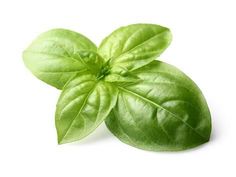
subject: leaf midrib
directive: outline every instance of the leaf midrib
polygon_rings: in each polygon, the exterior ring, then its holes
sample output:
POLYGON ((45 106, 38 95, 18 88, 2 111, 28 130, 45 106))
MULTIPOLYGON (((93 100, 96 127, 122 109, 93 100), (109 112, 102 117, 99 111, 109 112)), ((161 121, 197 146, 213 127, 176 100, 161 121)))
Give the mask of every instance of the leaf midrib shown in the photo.
POLYGON ((78 116, 78 114, 79 116, 82 110, 86 104, 89 97, 95 89, 97 84, 96 82, 94 86, 88 93, 88 94, 84 100, 84 101, 79 111, 76 115, 72 120, 65 132, 65 133, 60 139, 59 143, 65 138, 69 131, 69 130, 73 124, 75 120, 78 116))
MULTIPOLYGON (((61 55, 53 54, 45 52, 39 52, 35 51, 25 50, 24 53, 29 53, 38 54, 47 55, 53 57, 55 57, 54 60, 60 60, 67 59, 75 62, 80 64, 82 63, 88 70, 92 70, 90 66, 89 68, 89 65, 85 63, 83 59, 81 58, 80 54, 77 55, 79 55, 78 59, 75 58, 70 55, 66 56, 65 55, 61 55)), ((52 60, 51 58, 50 60, 52 60)))
POLYGON ((128 50, 123 53, 122 53, 114 58, 112 63, 114 63, 114 61, 120 58, 124 55, 134 50, 144 44, 148 42, 154 38, 158 36, 167 31, 166 29, 160 32, 161 33, 156 34, 153 36, 143 41, 139 44, 136 46, 135 46, 128 50))
POLYGON ((190 125, 186 122, 181 119, 181 118, 165 108, 149 99, 144 97, 141 95, 139 95, 139 94, 127 89, 120 86, 116 86, 119 87, 117 88, 125 92, 135 96, 155 106, 163 110, 172 115, 172 117, 173 117, 179 120, 180 121, 195 132, 198 135, 202 138, 205 140, 203 141, 207 141, 207 138, 206 138, 199 133, 190 125))

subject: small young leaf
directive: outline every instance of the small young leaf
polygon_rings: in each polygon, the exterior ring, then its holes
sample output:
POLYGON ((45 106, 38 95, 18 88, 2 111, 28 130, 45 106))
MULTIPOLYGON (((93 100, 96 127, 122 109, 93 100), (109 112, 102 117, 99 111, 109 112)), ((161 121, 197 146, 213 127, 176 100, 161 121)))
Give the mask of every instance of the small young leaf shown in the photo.
POLYGON ((111 71, 118 72, 121 68, 120 66, 129 70, 133 70, 143 66, 149 63, 154 60, 158 56, 167 48, 171 41, 171 34, 168 28, 163 27, 158 25, 148 24, 136 24, 123 27, 116 30, 103 40, 101 44, 98 49, 99 54, 106 60, 111 60, 110 64, 112 67, 111 71))
POLYGON ((41 80, 59 89, 62 89, 66 82, 78 73, 88 70, 92 72, 98 72, 99 68, 101 64, 101 60, 96 53, 97 48, 90 40, 78 33, 71 31, 63 29, 54 29, 40 35, 24 52, 23 57, 25 65, 30 69, 33 74, 41 80))
POLYGON ((133 146, 144 149, 157 151, 168 150, 168 151, 181 150, 191 148, 206 142, 209 140, 211 129, 211 122, 210 115, 207 104, 199 88, 185 75, 180 71, 174 67, 159 61, 154 61, 148 65, 132 72, 143 81, 126 86, 118 85, 119 93, 117 104, 106 120, 106 124, 112 133, 122 141, 133 146))
POLYGON ((66 86, 63 90, 57 104, 56 117, 56 125, 58 136, 58 143, 61 144, 70 142, 78 140, 86 136, 96 128, 107 116, 111 110, 115 106, 117 95, 117 90, 108 83, 101 81, 98 82, 95 76, 90 74, 83 74, 82 76, 78 76, 71 80, 66 86))

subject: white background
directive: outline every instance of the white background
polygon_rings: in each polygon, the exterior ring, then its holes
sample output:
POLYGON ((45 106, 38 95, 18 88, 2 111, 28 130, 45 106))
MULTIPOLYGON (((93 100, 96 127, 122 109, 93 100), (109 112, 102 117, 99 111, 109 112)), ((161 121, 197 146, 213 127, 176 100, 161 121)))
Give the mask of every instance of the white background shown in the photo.
POLYGON ((59 177, 90 176, 145 176, 174 177, 224 176, 231 177, 236 175, 236 119, 235 115, 236 107, 236 8, 233 0, 165 0, 161 1, 155 0, 124 0, 115 1, 109 0, 59 1, 41 0, 37 1, 29 0, 0 0, 0 118, 0 177, 15 177, 19 176, 30 177, 55 176, 59 177), (52 28, 62 27, 77 31, 85 35, 97 44, 107 35, 115 29, 121 26, 139 22, 159 24, 171 28, 173 35, 173 41, 169 48, 165 51, 161 58, 165 61, 178 67, 193 79, 202 90, 208 102, 212 114, 213 128, 211 141, 197 148, 180 152, 150 152, 137 149, 122 143, 109 132, 103 124, 95 132, 80 142, 63 145, 57 145, 56 131, 54 125, 54 115, 55 107, 60 91, 38 80, 24 67, 21 56, 22 52, 37 35, 52 28))

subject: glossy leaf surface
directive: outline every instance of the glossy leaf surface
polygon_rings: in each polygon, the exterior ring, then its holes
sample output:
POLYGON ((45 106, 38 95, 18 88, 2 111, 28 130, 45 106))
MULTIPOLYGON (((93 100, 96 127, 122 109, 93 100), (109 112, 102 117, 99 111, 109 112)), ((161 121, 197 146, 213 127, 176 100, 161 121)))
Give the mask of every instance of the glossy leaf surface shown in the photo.
POLYGON ((209 110, 205 100, 199 88, 183 73, 174 67, 165 63, 158 61, 153 61, 152 63, 132 72, 142 80, 140 82, 128 85, 120 84, 116 84, 119 90, 119 94, 116 107, 115 107, 106 120, 106 123, 111 132, 122 141, 133 146, 143 149, 158 151, 164 150, 168 150, 172 151, 177 150, 181 150, 191 148, 206 142, 209 140, 211 129, 211 123, 209 110))
POLYGON ((171 41, 171 34, 168 28, 163 27, 158 25, 148 24, 136 24, 123 27, 116 30, 103 40, 101 44, 98 49, 98 51, 102 57, 106 60, 110 60, 110 64, 112 67, 111 72, 120 72, 120 70, 133 70, 143 66, 149 63, 154 60, 158 56, 167 48, 171 41))
POLYGON ((40 35, 37 39, 35 39, 29 47, 24 51, 23 56, 24 62, 26 66, 30 69, 33 74, 41 80, 59 89, 62 89, 66 82, 71 78, 77 73, 89 70, 93 73, 96 73, 100 69, 101 61, 96 52, 96 46, 88 39, 82 35, 78 33, 69 30, 61 29, 54 29, 40 35))
POLYGON ((62 144, 78 140, 86 136, 91 132, 106 118, 110 111, 114 106, 116 102, 116 88, 112 87, 109 83, 101 82, 103 81, 97 82, 96 77, 90 74, 83 74, 85 75, 75 77, 74 79, 70 81, 68 85, 63 90, 57 104, 56 117, 56 125, 58 136, 58 143, 62 144))

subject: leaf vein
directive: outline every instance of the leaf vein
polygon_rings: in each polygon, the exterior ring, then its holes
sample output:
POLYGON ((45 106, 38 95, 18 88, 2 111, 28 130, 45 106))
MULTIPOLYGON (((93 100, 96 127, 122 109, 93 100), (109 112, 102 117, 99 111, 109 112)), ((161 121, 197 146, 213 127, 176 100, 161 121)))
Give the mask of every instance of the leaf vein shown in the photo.
POLYGON ((162 106, 158 104, 147 98, 146 98, 141 95, 139 95, 139 94, 132 91, 119 86, 118 87, 119 89, 123 91, 131 94, 132 95, 136 96, 141 99, 147 102, 148 102, 153 105, 163 110, 172 115, 172 117, 173 117, 180 121, 192 130, 198 135, 205 140, 207 140, 207 138, 206 138, 199 133, 190 125, 186 122, 184 121, 178 116, 173 113, 162 106))

